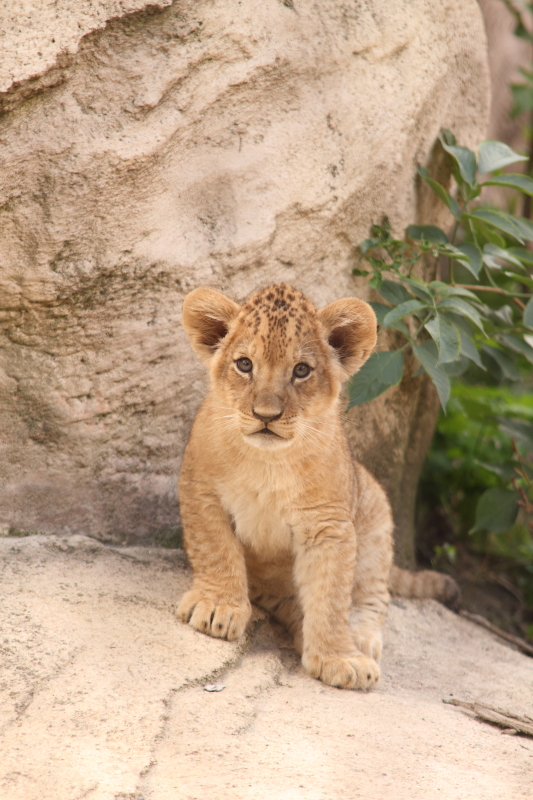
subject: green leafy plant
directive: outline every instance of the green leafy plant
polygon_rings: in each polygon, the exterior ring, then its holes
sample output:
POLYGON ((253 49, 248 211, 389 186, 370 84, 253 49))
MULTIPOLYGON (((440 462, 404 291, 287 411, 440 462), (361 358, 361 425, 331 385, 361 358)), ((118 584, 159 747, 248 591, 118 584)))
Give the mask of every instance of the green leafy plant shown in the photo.
MULTIPOLYGON (((465 540, 475 552, 505 559, 512 570, 520 570, 520 584, 528 602, 533 606, 533 469, 529 460, 533 451, 533 394, 516 391, 515 387, 474 386, 459 380, 453 382, 447 415, 441 414, 432 446, 422 472, 419 495, 422 515, 431 509, 442 508, 451 521, 459 540, 465 540)), ((452 555, 454 545, 447 542, 435 548, 435 561, 452 555)))
MULTIPOLYGON (((519 381, 530 371, 533 360, 533 254, 526 245, 533 240, 533 224, 528 219, 480 202, 480 196, 485 185, 512 188, 522 195, 533 196, 533 179, 526 175, 500 170, 525 159, 500 142, 483 141, 476 152, 458 145, 452 133, 444 130, 438 139, 450 159, 456 191, 451 193, 421 166, 417 172, 450 210, 453 220, 451 235, 433 225, 409 225, 403 240, 393 237, 387 220, 371 228, 371 237, 360 244, 361 260, 353 274, 366 277, 384 302, 371 302, 381 327, 396 330, 397 349, 374 352, 360 371, 349 380, 349 408, 371 400, 402 380, 410 352, 418 359, 415 374, 426 373, 435 385, 444 412, 450 399, 453 379, 462 374, 483 380, 483 388, 469 387, 474 394, 453 400, 450 423, 470 432, 477 427, 475 448, 465 457, 456 457, 443 485, 453 483, 451 473, 459 475, 463 488, 457 491, 474 545, 490 535, 494 537, 493 547, 503 554, 509 531, 519 539, 506 549, 533 567, 533 541, 528 524, 515 523, 520 505, 531 516, 533 500, 533 473, 526 459, 533 450, 533 413, 524 413, 524 404, 496 403, 490 389, 519 381), (421 279, 427 259, 439 260, 440 279, 427 281, 421 279)), ((449 557, 453 550, 442 548, 435 558, 449 557)), ((445 415, 439 425, 446 425, 445 415)))
POLYGON ((490 371, 496 379, 519 380, 526 366, 533 363, 533 254, 525 245, 533 239, 533 224, 527 219, 478 202, 484 186, 505 186, 533 197, 533 179, 526 175, 500 172, 505 167, 525 159, 500 142, 486 141, 479 144, 478 153, 458 145, 451 131, 443 131, 438 138, 449 157, 457 191, 455 197, 421 166, 417 172, 447 206, 455 220, 450 236, 439 227, 428 225, 409 225, 402 240, 392 237, 388 221, 372 226, 371 237, 360 244, 363 265, 354 269, 354 274, 366 276, 385 302, 372 303, 381 328, 392 328, 401 334, 403 341, 397 349, 373 353, 359 372, 350 379, 348 390, 350 407, 369 401, 402 380, 404 369, 404 354, 409 349, 414 353, 422 370, 433 380, 444 410, 450 395, 450 378, 462 374, 472 362, 478 369, 490 371), (414 270, 428 257, 439 259, 447 279, 425 282, 414 270))

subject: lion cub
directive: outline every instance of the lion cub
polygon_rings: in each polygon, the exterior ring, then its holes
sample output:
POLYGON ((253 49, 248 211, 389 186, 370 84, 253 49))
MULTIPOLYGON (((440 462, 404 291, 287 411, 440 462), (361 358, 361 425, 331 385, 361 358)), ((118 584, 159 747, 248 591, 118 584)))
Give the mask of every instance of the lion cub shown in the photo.
POLYGON ((214 289, 198 288, 186 297, 182 321, 196 353, 206 364, 210 373, 210 389, 196 417, 184 457, 179 488, 186 549, 194 571, 193 588, 180 599, 178 617, 203 633, 232 640, 243 634, 251 613, 251 601, 268 611, 291 631, 308 674, 335 687, 369 689, 380 679, 381 630, 389 602, 389 579, 392 562, 392 516, 384 491, 366 469, 352 459, 338 412, 341 383, 361 367, 376 344, 376 319, 370 305, 355 297, 338 300, 319 310, 299 291, 283 283, 259 291, 241 306, 214 289), (357 627, 349 629, 349 613, 354 606, 357 627))

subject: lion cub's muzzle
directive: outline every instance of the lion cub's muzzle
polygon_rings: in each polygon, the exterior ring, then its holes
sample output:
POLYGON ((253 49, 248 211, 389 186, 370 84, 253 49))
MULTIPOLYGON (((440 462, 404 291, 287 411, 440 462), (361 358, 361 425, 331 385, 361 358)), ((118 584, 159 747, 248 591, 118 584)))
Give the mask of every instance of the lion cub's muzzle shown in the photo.
POLYGON ((262 422, 267 430, 270 423, 280 419, 283 413, 284 409, 281 399, 275 394, 268 392, 263 392, 255 398, 252 407, 252 413, 254 417, 262 422))
POLYGON ((276 394, 269 392, 262 392, 255 397, 252 406, 252 416, 262 424, 250 435, 259 440, 282 440, 286 438, 279 433, 276 429, 275 423, 282 418, 284 411, 284 406, 280 398, 276 394))

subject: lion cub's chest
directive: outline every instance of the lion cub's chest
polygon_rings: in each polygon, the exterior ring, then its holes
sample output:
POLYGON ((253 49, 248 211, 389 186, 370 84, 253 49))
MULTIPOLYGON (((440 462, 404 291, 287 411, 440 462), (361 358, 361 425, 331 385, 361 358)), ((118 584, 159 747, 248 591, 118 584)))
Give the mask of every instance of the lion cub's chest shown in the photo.
POLYGON ((236 535, 241 542, 258 553, 267 556, 273 556, 282 551, 290 550, 292 546, 291 526, 293 523, 294 507, 291 489, 291 481, 278 475, 276 480, 270 475, 261 475, 256 474, 252 476, 241 475, 239 479, 218 486, 223 507, 232 520, 236 535))

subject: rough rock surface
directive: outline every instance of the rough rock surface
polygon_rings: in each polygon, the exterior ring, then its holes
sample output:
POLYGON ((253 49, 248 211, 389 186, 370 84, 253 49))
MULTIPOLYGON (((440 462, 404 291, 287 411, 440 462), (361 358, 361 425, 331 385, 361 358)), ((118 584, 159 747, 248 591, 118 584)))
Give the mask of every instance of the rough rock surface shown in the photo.
MULTIPOLYGON (((56 0, 52 3, 44 3, 40 0, 24 0, 14 3, 9 0, 0 0, 0 37, 2 57, 0 64, 0 92, 15 92, 25 82, 37 79, 60 62, 65 62, 64 57, 76 52, 81 38, 90 31, 104 26, 110 18, 117 17, 142 9, 147 5, 146 0, 78 0, 74 3, 70 0, 56 0)), ((151 0, 150 5, 162 7, 170 5, 173 0, 151 0)))
MULTIPOLYGON (((291 280, 321 305, 354 291, 366 297, 364 282, 350 277, 356 246, 385 212, 398 232, 413 218, 429 221, 431 205, 421 207, 415 179, 417 161, 428 165, 439 128, 451 127, 465 145, 483 138, 488 106, 488 77, 483 26, 476 0, 367 0, 363 2, 276 0, 184 0, 141 7, 139 0, 36 3, 0 4, 0 31, 6 59, 0 101, 0 325, 0 523, 8 530, 83 533, 119 542, 168 535, 177 521, 176 476, 192 416, 203 390, 203 376, 179 326, 183 294, 202 282, 241 298, 269 281, 291 280)), ((382 433, 372 439, 373 452, 384 451, 395 475, 404 468, 411 430, 392 407, 382 433)), ((407 423, 418 425, 417 396, 407 423)), ((411 391, 423 393, 423 377, 411 391)))
POLYGON ((506 734, 441 701, 450 698, 486 702, 519 714, 533 714, 533 660, 496 642, 490 634, 431 601, 393 603, 386 629, 381 683, 369 694, 332 689, 305 675, 285 633, 257 612, 246 641, 236 644, 207 638, 175 620, 175 604, 190 581, 182 551, 141 548, 112 548, 84 536, 0 538, 0 564, 3 597, 0 609, 2 671, 0 679, 0 795, 3 800, 251 800, 434 800, 516 800, 533 796, 533 740, 506 734), (221 692, 206 692, 205 684, 224 684, 221 692))

